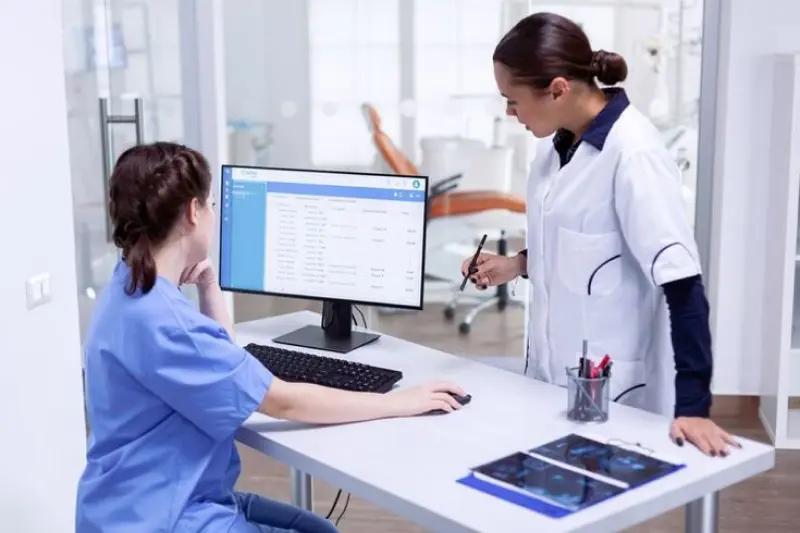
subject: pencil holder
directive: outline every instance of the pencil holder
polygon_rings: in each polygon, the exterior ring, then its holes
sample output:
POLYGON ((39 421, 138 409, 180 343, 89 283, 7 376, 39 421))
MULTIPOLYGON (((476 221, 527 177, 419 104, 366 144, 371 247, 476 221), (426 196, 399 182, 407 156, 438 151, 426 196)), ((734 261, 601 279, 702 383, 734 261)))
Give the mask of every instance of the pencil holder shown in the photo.
POLYGON ((567 417, 570 421, 581 422, 593 422, 602 423, 608 420, 610 393, 610 377, 585 378, 578 375, 579 368, 566 368, 568 401, 567 410, 567 417))

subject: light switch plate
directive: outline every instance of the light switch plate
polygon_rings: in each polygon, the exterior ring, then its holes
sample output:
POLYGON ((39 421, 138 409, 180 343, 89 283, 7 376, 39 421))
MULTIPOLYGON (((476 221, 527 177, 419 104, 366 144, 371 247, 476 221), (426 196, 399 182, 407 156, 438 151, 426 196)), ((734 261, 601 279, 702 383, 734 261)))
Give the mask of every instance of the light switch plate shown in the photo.
POLYGON ((29 310, 42 305, 50 301, 51 297, 50 278, 50 273, 44 273, 30 277, 26 282, 26 288, 27 306, 29 310))

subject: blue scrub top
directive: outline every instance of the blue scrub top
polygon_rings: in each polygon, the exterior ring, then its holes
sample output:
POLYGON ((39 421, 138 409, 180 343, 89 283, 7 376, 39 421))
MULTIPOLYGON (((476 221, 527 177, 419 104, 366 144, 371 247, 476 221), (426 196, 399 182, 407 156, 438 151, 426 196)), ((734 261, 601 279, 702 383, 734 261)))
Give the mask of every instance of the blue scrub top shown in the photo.
POLYGON ((234 344, 223 326, 201 314, 173 283, 159 276, 152 292, 128 296, 124 289, 130 269, 120 261, 109 284, 98 299, 87 339, 85 371, 88 416, 91 429, 86 467, 78 488, 76 531, 83 533, 199 532, 203 531, 247 533, 259 531, 247 522, 235 503, 232 490, 240 472, 240 460, 233 440, 237 428, 257 409, 274 377, 246 351, 234 344))

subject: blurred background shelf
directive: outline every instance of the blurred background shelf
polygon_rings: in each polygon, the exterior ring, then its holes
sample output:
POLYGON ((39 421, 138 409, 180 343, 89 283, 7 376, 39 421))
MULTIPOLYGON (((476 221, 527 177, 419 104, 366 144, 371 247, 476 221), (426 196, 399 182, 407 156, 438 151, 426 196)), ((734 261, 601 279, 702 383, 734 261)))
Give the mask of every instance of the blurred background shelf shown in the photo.
POLYGON ((800 449, 800 247, 798 225, 798 212, 800 204, 800 54, 782 54, 774 57, 774 70, 770 140, 769 191, 767 218, 768 227, 772 229, 766 241, 764 293, 762 324, 763 336, 762 353, 753 355, 759 361, 752 367, 761 372, 762 390, 759 415, 777 448, 800 449))

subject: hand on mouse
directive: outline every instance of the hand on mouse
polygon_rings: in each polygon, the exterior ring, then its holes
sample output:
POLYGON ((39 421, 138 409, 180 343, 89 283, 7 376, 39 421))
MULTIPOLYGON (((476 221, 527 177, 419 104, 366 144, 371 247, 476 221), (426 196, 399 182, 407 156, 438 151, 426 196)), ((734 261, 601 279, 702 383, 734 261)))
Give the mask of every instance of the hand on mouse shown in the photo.
POLYGON ((451 394, 464 396, 465 392, 457 385, 447 382, 433 382, 397 392, 390 393, 387 398, 392 404, 392 412, 394 416, 399 417, 412 416, 436 410, 450 412, 460 409, 461 405, 451 394))

